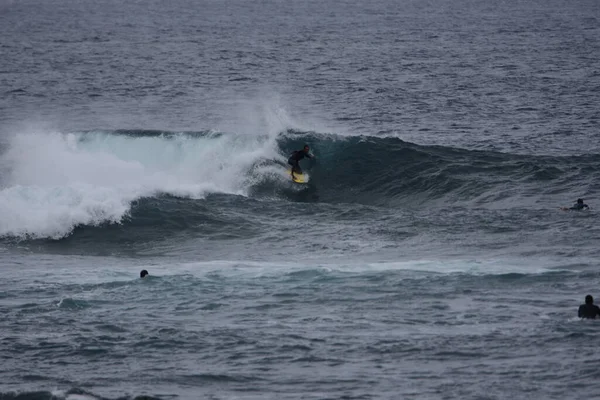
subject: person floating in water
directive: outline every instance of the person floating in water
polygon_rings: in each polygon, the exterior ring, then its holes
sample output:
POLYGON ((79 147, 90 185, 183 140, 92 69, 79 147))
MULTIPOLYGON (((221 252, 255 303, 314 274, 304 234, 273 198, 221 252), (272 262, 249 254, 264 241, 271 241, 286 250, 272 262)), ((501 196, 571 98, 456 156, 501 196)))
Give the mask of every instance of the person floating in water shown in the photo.
POLYGON ((302 169, 300 168, 299 161, 306 157, 306 158, 313 159, 316 157, 308 152, 310 149, 308 145, 304 145, 303 150, 294 151, 290 156, 288 160, 288 164, 292 166, 292 170, 291 175, 294 180, 294 174, 302 174, 302 169))
POLYGON ((570 210, 580 211, 589 209, 589 205, 585 204, 583 199, 579 198, 575 204, 571 207, 570 208, 564 207, 560 208, 565 211, 570 210))
POLYGON ((148 275, 148 271, 144 269, 144 271, 143 269, 140 273, 140 278, 143 278, 148 275))
POLYGON ((590 294, 585 297, 585 304, 580 305, 578 312, 578 317, 581 318, 591 319, 595 319, 597 315, 600 316, 600 307, 593 304, 593 298, 590 294))

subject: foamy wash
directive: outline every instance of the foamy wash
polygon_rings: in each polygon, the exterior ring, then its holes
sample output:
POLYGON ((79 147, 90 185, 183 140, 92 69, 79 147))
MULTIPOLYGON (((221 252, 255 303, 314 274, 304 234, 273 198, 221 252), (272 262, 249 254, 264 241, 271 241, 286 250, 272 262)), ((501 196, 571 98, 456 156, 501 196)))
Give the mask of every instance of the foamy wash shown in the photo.
POLYGON ((598 358, 590 348, 597 342, 598 322, 578 320, 576 311, 588 293, 598 299, 600 140, 598 128, 600 31, 596 0, 507 2, 331 1, 205 1, 21 0, 0 2, 0 370, 0 400, 185 399, 590 399, 597 396, 598 358), (286 172, 288 155, 308 143, 317 158, 300 162, 311 178, 307 185, 294 184, 286 172), (561 211, 579 197, 592 208, 587 212, 561 211))
MULTIPOLYGON (((165 136, 158 134, 145 137, 141 134, 72 133, 68 134, 26 134, 13 137, 9 144, 4 160, 8 173, 4 184, 9 187, 0 192, 0 212, 11 217, 0 222, 0 235, 58 239, 67 235, 78 225, 98 225, 104 223, 118 223, 130 212, 132 202, 144 198, 167 194, 179 197, 199 199, 210 193, 247 194, 248 188, 257 177, 248 172, 256 161, 267 156, 281 157, 273 150, 274 140, 267 137, 231 136, 214 134, 198 135, 172 134, 165 136)), ((273 168, 268 172, 284 176, 283 171, 273 168)))

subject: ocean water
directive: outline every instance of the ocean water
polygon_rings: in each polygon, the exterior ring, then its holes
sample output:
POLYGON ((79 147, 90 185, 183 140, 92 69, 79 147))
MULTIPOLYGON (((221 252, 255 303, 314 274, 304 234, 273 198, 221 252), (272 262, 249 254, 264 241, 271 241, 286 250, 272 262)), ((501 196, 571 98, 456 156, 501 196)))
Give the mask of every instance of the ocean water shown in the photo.
POLYGON ((579 320, 575 312, 587 293, 599 297, 600 179, 600 4, 597 0, 491 1, 222 0, 129 1, 99 0, 0 0, 0 399, 587 399, 597 398, 600 361, 594 350, 600 326, 595 320, 579 320), (308 143, 317 159, 300 162, 311 179, 307 186, 291 183, 284 167, 289 153, 308 143), (583 213, 560 211, 582 197, 592 209, 583 213))

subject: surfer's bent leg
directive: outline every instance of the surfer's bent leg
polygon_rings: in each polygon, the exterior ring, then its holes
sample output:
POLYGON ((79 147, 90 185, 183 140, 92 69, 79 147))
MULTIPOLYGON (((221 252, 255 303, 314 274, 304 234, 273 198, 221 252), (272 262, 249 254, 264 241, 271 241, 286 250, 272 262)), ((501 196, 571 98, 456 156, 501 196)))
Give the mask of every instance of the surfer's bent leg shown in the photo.
POLYGON ((293 173, 300 174, 302 173, 302 171, 299 165, 299 164, 298 160, 293 160, 295 159, 292 158, 288 159, 288 164, 292 166, 292 169, 293 173))

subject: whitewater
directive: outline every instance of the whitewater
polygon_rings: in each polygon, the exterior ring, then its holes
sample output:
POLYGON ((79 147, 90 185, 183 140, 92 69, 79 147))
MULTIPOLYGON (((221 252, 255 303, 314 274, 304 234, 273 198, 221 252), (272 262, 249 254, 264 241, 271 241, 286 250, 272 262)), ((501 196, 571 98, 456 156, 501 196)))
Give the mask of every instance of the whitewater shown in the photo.
MULTIPOLYGON (((0 234, 38 238, 48 237, 58 239, 67 235, 78 225, 96 225, 104 223, 119 223, 130 211, 132 202, 142 198, 166 194, 179 197, 199 199, 210 193, 245 194, 251 181, 259 178, 250 174, 251 167, 260 160, 268 158, 286 160, 273 149, 273 139, 239 135, 232 137, 208 134, 191 138, 184 134, 170 136, 138 137, 126 135, 110 135, 101 133, 65 134, 54 133, 18 135, 13 137, 3 158, 4 170, 8 171, 0 196, 0 212, 13 218, 4 219, 0 227, 0 234)), ((274 167, 270 173, 276 174, 274 167)))

